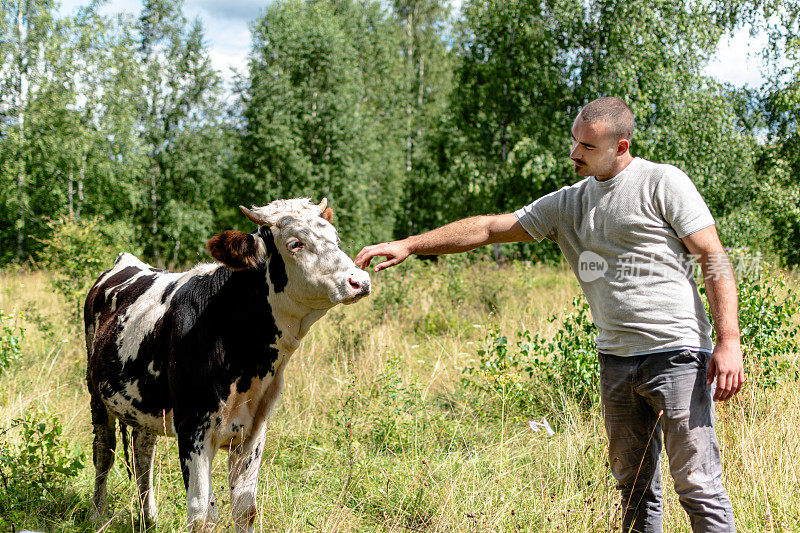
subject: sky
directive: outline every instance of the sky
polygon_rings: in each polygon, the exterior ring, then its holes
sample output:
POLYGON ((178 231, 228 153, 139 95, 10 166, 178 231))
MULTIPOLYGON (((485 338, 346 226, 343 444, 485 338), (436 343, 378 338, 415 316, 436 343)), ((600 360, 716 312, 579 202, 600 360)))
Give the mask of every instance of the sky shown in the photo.
MULTIPOLYGON (((249 25, 262 11, 267 4, 267 0, 185 0, 185 13, 189 21, 199 16, 204 26, 206 39, 213 64, 230 84, 234 72, 244 72, 250 44, 250 32, 249 25)), ((744 28, 725 38, 721 42, 717 52, 708 65, 706 73, 721 81, 728 82, 737 87, 759 87, 762 83, 762 61, 758 55, 766 41, 766 36, 751 38, 748 29, 744 28)), ((105 14, 128 12, 135 16, 142 7, 141 0, 112 0, 102 9, 105 14)), ((61 13, 65 15, 73 12, 78 6, 87 4, 87 0, 62 0, 61 13)), ((454 0, 453 4, 457 9, 462 0, 454 0)))

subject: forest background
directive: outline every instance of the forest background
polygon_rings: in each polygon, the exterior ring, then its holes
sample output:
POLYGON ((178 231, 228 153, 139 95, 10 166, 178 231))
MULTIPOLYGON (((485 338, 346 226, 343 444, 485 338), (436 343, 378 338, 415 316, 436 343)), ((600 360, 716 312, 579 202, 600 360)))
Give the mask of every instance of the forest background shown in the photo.
MULTIPOLYGON (((0 264, 39 262, 53 232, 67 224, 87 226, 159 266, 180 267, 206 258, 204 242, 219 229, 248 226, 237 205, 262 205, 278 197, 330 198, 344 244, 352 252, 371 242, 406 236, 470 214, 510 211, 575 180, 568 158, 570 125, 581 106, 600 95, 617 95, 627 100, 637 118, 633 155, 679 166, 692 178, 708 202, 726 246, 762 252, 789 266, 800 263, 800 185, 794 177, 800 165, 798 125, 800 93, 800 3, 787 1, 639 0, 466 1, 456 12, 443 0, 288 0, 268 3, 251 25, 251 48, 245 69, 226 87, 222 73, 213 68, 202 22, 187 19, 180 0, 145 0, 140 13, 109 16, 97 0, 65 16, 51 0, 3 0, 0 21, 0 264), (765 36, 763 86, 738 88, 709 77, 706 66, 722 39, 745 27, 765 36)), ((548 243, 505 245, 494 254, 543 262, 558 258, 557 250, 548 243)))

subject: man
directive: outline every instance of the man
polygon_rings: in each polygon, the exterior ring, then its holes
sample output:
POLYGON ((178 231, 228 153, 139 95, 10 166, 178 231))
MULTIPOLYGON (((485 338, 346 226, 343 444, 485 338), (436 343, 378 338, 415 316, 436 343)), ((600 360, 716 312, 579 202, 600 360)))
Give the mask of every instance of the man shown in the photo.
POLYGON ((542 197, 513 213, 471 217, 407 239, 364 247, 355 262, 365 268, 376 255, 387 258, 375 267, 375 272, 402 262, 408 255, 458 253, 493 243, 551 239, 558 244, 586 294, 598 332, 597 345, 600 362, 601 403, 609 444, 609 462, 622 497, 624 531, 662 532, 660 454, 665 443, 675 488, 696 532, 732 532, 735 528, 731 504, 721 481, 721 460, 713 423, 713 400, 725 401, 738 392, 744 381, 737 312, 736 283, 707 206, 689 178, 677 168, 633 157, 629 151, 635 118, 626 104, 618 98, 600 98, 585 106, 573 123, 571 160, 583 180, 542 197), (701 263, 718 343, 712 344, 709 324, 692 275, 691 258, 701 263))

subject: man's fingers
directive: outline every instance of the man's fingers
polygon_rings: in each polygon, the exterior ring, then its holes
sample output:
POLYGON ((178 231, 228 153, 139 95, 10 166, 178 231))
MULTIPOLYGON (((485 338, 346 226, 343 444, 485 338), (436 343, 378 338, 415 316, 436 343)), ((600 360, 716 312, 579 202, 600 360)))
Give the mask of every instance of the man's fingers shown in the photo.
POLYGON ((738 372, 731 375, 731 385, 729 394, 728 399, 732 398, 738 391, 740 387, 740 384, 738 372))
POLYGON ((729 398, 731 398, 738 393, 741 389, 743 385, 744 381, 744 373, 742 368, 737 373, 733 375, 732 382, 731 390, 729 398))
POLYGON ((391 257, 375 266, 374 271, 377 272, 384 269, 395 265, 401 262, 395 257, 391 257))
MULTIPOLYGON (((394 244, 385 242, 379 244, 367 246, 365 247, 358 253, 354 262, 361 268, 365 268, 369 266, 373 258, 379 256, 387 257, 391 259, 396 256, 394 244)), ((388 266, 392 266, 398 262, 375 268, 375 271, 381 270, 388 266)))
POLYGON ((724 375, 716 371, 715 367, 715 377, 716 385, 713 400, 715 401, 719 401, 723 393, 723 389, 725 385, 724 379, 724 375))
POLYGON ((369 252, 370 246, 365 246, 367 247, 362 248, 356 256, 354 261, 357 265, 362 266, 365 264, 369 264, 369 252))
POLYGON ((739 345, 718 345, 715 350, 709 361, 707 377, 707 383, 710 385, 716 378, 716 385, 713 400, 722 402, 726 401, 735 395, 740 389, 744 382, 744 373, 741 350, 739 345))
POLYGON ((369 266, 373 257, 381 254, 375 250, 376 246, 375 245, 371 246, 368 246, 362 249, 358 254, 354 262, 361 268, 365 268, 369 266))
POLYGON ((725 401, 731 396, 732 380, 733 376, 726 372, 720 372, 717 376, 717 387, 715 397, 714 399, 718 401, 725 401))
POLYGON ((364 269, 370 265, 372 257, 372 255, 368 254, 363 255, 359 254, 354 262, 358 266, 363 269, 364 269))
POLYGON ((707 372, 707 385, 711 385, 713 383, 716 373, 716 363, 713 357, 710 358, 707 372))

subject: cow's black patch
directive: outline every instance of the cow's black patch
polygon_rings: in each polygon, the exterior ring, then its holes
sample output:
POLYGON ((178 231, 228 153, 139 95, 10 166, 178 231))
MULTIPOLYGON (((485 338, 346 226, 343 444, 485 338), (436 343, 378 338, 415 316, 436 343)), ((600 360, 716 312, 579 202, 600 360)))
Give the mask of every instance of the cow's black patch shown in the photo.
POLYGON ((189 462, 192 454, 198 455, 203 453, 206 442, 205 436, 206 436, 210 426, 208 419, 201 419, 193 416, 192 418, 184 421, 177 426, 178 446, 180 465, 185 487, 188 491, 189 477, 189 462))
POLYGON ((105 288, 108 288, 116 286, 128 280, 132 277, 138 273, 142 271, 139 267, 133 266, 129 266, 124 268, 118 272, 109 277, 103 284, 105 288))
POLYGON ((175 289, 177 285, 178 281, 177 280, 170 282, 165 288, 163 294, 162 292, 161 301, 162 304, 166 302, 166 301, 175 289))
POLYGON ((274 364, 278 356, 277 348, 273 347, 280 335, 268 302, 264 266, 255 269, 237 271, 221 268, 209 275, 196 277, 188 281, 175 292, 168 316, 171 322, 170 355, 171 364, 168 370, 175 400, 176 416, 182 411, 180 402, 186 400, 188 409, 206 412, 215 411, 230 392, 230 386, 236 382, 239 393, 243 383, 248 385, 253 377, 263 378, 274 371, 274 364))
POLYGON ((262 226, 258 229, 258 233, 264 242, 267 251, 269 274, 273 289, 276 294, 282 292, 285 288, 288 282, 288 278, 284 261, 276 246, 274 237, 271 230, 267 226, 262 226))

